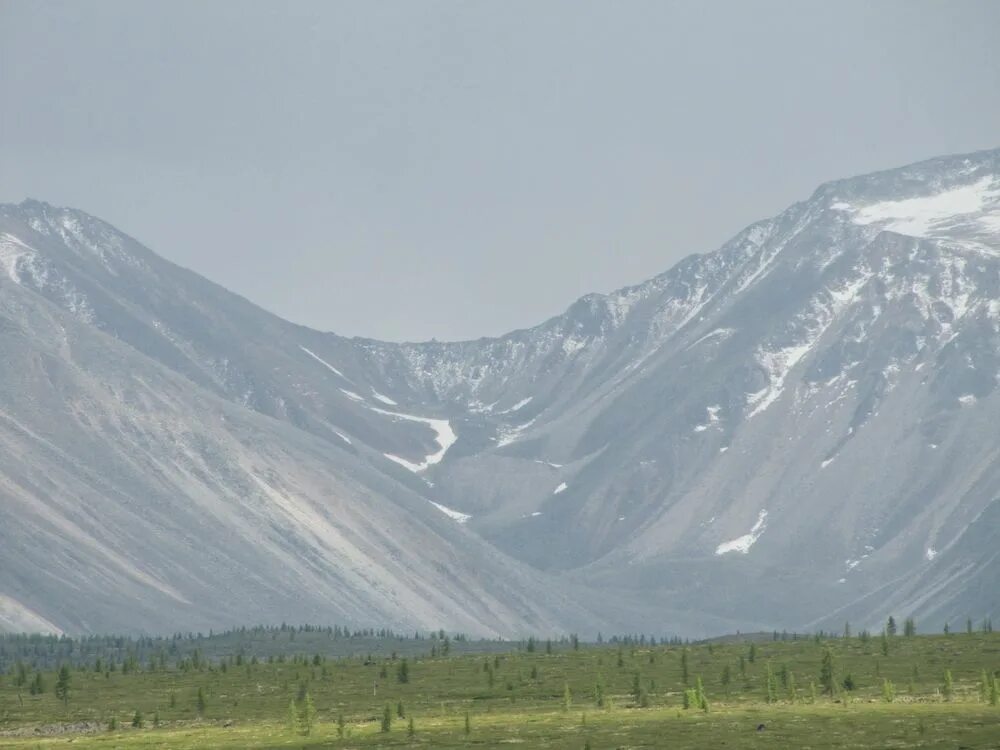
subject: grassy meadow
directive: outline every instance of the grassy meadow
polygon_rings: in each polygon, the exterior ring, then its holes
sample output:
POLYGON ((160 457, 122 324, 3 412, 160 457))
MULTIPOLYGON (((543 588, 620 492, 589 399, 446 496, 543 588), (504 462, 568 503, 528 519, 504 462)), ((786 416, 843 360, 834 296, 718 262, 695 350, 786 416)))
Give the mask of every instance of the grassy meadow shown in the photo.
POLYGON ((950 635, 795 639, 663 646, 634 643, 611 645, 509 644, 505 653, 458 653, 423 642, 424 653, 394 654, 329 657, 320 650, 300 653, 290 641, 284 655, 259 658, 250 650, 209 662, 195 654, 172 663, 118 665, 80 663, 62 673, 13 667, 0 677, 0 748, 43 748, 71 744, 76 748, 215 748, 410 747, 657 748, 1000 748, 1000 633, 963 633, 950 635))

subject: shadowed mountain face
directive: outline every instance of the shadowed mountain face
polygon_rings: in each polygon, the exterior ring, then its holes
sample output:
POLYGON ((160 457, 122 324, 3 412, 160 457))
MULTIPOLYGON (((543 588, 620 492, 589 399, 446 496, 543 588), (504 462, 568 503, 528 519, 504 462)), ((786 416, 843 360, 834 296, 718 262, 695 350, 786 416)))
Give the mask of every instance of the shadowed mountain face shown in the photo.
POLYGON ((32 201, 0 210, 0 628, 158 631, 289 620, 451 628, 501 634, 608 628, 674 633, 873 624, 891 612, 941 624, 1000 614, 996 529, 1000 503, 1000 150, 947 158, 824 185, 809 200, 748 228, 715 253, 691 257, 648 282, 607 295, 590 295, 536 328, 472 342, 404 344, 345 338, 292 325, 158 256, 96 218, 32 201))

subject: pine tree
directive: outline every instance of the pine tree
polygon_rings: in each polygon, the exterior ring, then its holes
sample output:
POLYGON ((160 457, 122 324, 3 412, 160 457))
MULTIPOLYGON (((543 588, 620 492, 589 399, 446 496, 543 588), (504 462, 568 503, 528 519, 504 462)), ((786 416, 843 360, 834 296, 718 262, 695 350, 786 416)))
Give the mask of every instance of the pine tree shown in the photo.
POLYGON ((724 666, 720 680, 722 686, 727 697, 728 697, 731 680, 731 670, 728 664, 724 666))
POLYGON ((132 724, 131 722, 133 728, 142 728, 144 724, 143 714, 137 709, 133 715, 132 724))
POLYGON ((408 722, 407 730, 407 734, 409 738, 413 738, 415 735, 415 731, 414 718, 410 715, 408 722))
POLYGON ((968 616, 966 626, 966 631, 968 635, 972 635, 973 631, 973 625, 972 618, 968 616))
POLYGON ((797 697, 796 690, 794 673, 790 672, 788 675, 787 686, 787 696, 790 704, 795 704, 797 697))
POLYGON ((570 688, 568 682, 564 682, 563 701, 563 707, 565 711, 569 711, 571 707, 572 703, 572 698, 570 688))
POLYGON ((751 643, 748 656, 748 660, 751 664, 755 663, 757 650, 756 649, 756 645, 753 643, 751 643))
POLYGON ((384 708, 381 724, 381 732, 386 733, 391 732, 392 716, 392 712, 389 704, 386 704, 384 708))
POLYGON ((696 679, 696 684, 695 688, 696 692, 696 697, 698 705, 703 711, 707 711, 707 701, 704 690, 703 682, 700 674, 696 679))
POLYGON ((199 687, 197 692, 196 701, 196 706, 197 712, 200 716, 204 714, 206 709, 206 700, 205 693, 203 687, 199 687))
POLYGON ((286 717, 287 728, 294 733, 298 731, 299 721, 299 715, 294 700, 290 699, 286 717))
POLYGON ((889 656, 889 641, 888 636, 886 630, 883 630, 881 637, 880 648, 881 646, 881 652, 883 656, 889 656))
POLYGON ((897 633, 897 626, 894 617, 890 615, 887 622, 886 628, 886 632, 889 637, 894 637, 897 633))
POLYGON ((63 701, 65 708, 68 704, 71 676, 69 665, 64 664, 59 668, 58 676, 54 691, 57 698, 63 701))
POLYGON ((599 676, 595 684, 595 703, 597 707, 602 708, 604 707, 605 703, 603 682, 600 676, 599 676))
POLYGON ((397 678, 399 683, 409 683, 409 668, 407 659, 403 658, 397 670, 397 678))
POLYGON ((343 713, 339 713, 337 720, 337 736, 342 739, 345 735, 346 724, 345 719, 343 713))
POLYGON ((467 736, 471 734, 471 725, 470 716, 468 712, 466 712, 464 722, 464 732, 467 736))
POLYGON ((683 708, 686 710, 697 708, 699 705, 697 690, 693 688, 688 688, 683 691, 683 708))
POLYGON ((310 736, 315 723, 316 711, 311 695, 307 692, 304 699, 302 708, 300 712, 301 730, 302 734, 310 736))
POLYGON ((833 657, 830 650, 826 649, 823 654, 819 679, 819 683, 823 688, 825 693, 832 695, 834 691, 834 674, 833 657))
POLYGON ((406 718, 405 710, 404 705, 402 701, 398 701, 396 710, 396 714, 398 718, 406 718))
POLYGON ((1000 678, 994 676, 991 681, 989 702, 991 706, 997 706, 1000 701, 1000 678))
POLYGON ((916 635, 916 628, 915 621, 911 616, 904 621, 904 636, 911 637, 916 635))
POLYGON ((980 699, 982 703, 987 703, 989 699, 990 684, 990 680, 985 669, 983 669, 981 673, 980 685, 979 686, 980 699))
POLYGON ((766 669, 766 701, 769 705, 777 701, 776 693, 777 683, 770 662, 768 662, 766 669))
POLYGON ((953 678, 950 670, 945 670, 942 692, 946 700, 950 700, 953 694, 953 678))
POLYGON ((689 683, 689 674, 688 653, 687 649, 683 649, 681 653, 681 660, 682 682, 686 687, 689 683))
POLYGON ((158 728, 161 722, 159 713, 158 709, 154 711, 153 720, 153 727, 158 728))

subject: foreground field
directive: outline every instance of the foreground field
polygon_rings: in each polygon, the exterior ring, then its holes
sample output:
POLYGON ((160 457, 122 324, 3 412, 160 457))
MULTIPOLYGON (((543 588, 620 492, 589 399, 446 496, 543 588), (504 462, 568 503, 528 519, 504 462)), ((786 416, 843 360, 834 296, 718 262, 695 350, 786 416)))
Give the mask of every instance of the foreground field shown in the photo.
POLYGON ((496 747, 515 745, 543 748, 1000 748, 1000 710, 996 674, 1000 667, 1000 635, 988 634, 861 639, 816 639, 687 646, 571 646, 521 648, 508 654, 330 660, 316 653, 256 664, 248 653, 216 665, 186 660, 179 666, 123 670, 105 665, 70 672, 67 699, 56 697, 57 672, 42 673, 42 693, 32 695, 29 688, 39 677, 28 670, 3 676, 0 691, 0 747, 41 748, 72 743, 75 748, 496 747))

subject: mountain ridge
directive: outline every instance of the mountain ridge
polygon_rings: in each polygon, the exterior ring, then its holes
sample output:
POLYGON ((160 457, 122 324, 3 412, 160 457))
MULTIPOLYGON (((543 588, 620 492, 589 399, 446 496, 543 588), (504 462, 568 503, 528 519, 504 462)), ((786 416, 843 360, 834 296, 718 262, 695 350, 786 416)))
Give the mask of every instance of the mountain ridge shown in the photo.
MULTIPOLYGON (((611 624, 626 611, 634 625, 686 633, 824 624, 828 611, 851 612, 861 622, 875 622, 883 613, 876 592, 898 580, 897 611, 963 619, 966 613, 941 608, 997 608, 961 591, 960 579, 989 581, 988 552, 977 523, 995 502, 997 448, 987 429, 996 401, 1000 285, 1000 149, 928 160, 902 168, 822 184, 807 200, 746 228, 714 253, 689 256, 653 279, 603 295, 586 295, 538 326, 469 341, 400 343, 337 336, 290 323, 161 258, 105 223, 91 231, 79 218, 54 224, 13 216, 20 207, 0 206, 0 254, 9 284, 13 282, 228 402, 301 430, 337 456, 344 455, 468 529, 548 590, 565 589, 580 606, 566 622, 611 624), (870 465, 886 442, 902 446, 901 454, 870 465), (150 256, 144 266, 120 254, 132 243, 150 256), (936 580, 959 592, 926 597, 936 580), (962 538, 978 540, 966 556, 955 552, 962 538), (816 533, 830 538, 806 548, 800 541, 816 533)), ((546 616, 554 624, 574 604, 565 601, 546 616)))

